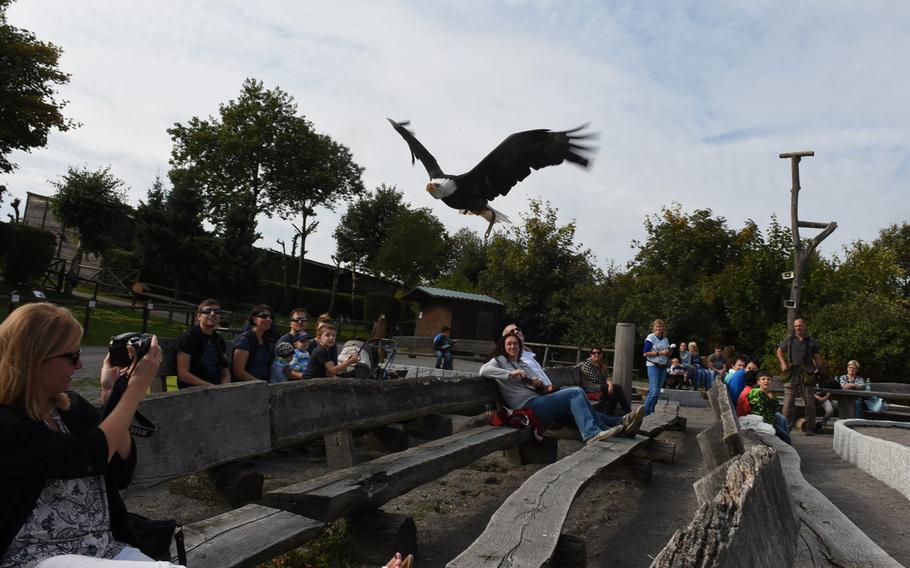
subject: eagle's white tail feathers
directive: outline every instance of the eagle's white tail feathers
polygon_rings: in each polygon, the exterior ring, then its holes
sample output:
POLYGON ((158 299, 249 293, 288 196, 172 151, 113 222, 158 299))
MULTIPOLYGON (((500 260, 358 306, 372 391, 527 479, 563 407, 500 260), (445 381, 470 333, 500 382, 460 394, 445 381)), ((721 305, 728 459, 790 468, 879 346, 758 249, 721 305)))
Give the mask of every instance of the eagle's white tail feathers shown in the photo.
POLYGON ((511 220, 504 214, 498 211, 487 205, 487 208, 479 215, 483 218, 488 221, 491 225, 498 222, 499 223, 511 224, 511 220))

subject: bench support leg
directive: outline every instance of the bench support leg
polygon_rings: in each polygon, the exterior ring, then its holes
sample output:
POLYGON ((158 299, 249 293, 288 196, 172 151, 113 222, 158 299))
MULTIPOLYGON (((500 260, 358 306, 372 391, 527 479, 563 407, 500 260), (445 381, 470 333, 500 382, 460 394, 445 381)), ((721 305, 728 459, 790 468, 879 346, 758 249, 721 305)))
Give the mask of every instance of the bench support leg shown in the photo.
POLYGON ((531 464, 548 464, 555 463, 558 459, 558 440, 549 438, 545 438, 541 443, 533 439, 523 443, 518 446, 504 450, 507 458, 511 463, 520 465, 531 464))
POLYGON ((338 469, 351 466, 356 463, 354 442, 352 433, 347 430, 328 434, 324 436, 327 461, 327 465, 332 469, 338 469))

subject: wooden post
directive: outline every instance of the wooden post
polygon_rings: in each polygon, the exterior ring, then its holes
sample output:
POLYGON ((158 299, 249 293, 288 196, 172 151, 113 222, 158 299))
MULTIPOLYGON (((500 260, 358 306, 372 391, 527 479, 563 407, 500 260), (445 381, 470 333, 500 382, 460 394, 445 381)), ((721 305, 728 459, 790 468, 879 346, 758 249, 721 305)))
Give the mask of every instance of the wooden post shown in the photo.
POLYGON ((836 222, 816 222, 800 221, 798 217, 798 195, 801 188, 800 184, 799 165, 801 158, 814 156, 814 151, 801 151, 789 153, 779 154, 781 159, 791 159, 791 174, 792 178, 791 197, 791 233, 794 249, 794 268, 789 301, 786 306, 787 310, 788 330, 792 332, 794 320, 800 317, 801 293, 801 284, 807 268, 808 261, 819 244, 838 227, 836 222), (825 229, 813 238, 808 240, 804 246, 799 233, 799 227, 825 229))
POLYGON ((327 464, 330 469, 338 469, 353 466, 356 462, 355 449, 353 437, 351 431, 345 430, 324 435, 324 441, 326 450, 327 464))
POLYGON ((632 372, 634 364, 635 342, 635 328, 633 323, 617 323, 616 328, 614 348, 613 373, 613 379, 615 384, 620 384, 628 397, 631 397, 632 389, 632 372))

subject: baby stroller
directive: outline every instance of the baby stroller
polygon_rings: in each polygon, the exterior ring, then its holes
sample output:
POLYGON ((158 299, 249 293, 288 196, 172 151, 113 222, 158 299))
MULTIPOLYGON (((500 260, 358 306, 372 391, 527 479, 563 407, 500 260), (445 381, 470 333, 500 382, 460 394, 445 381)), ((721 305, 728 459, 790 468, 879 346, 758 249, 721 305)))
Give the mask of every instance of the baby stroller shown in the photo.
POLYGON ((407 370, 390 370, 389 367, 392 363, 397 350, 397 343, 390 339, 372 339, 368 341, 352 340, 346 341, 338 357, 339 363, 345 361, 355 352, 360 360, 341 376, 363 379, 371 379, 383 380, 397 378, 403 378, 406 374, 407 370))

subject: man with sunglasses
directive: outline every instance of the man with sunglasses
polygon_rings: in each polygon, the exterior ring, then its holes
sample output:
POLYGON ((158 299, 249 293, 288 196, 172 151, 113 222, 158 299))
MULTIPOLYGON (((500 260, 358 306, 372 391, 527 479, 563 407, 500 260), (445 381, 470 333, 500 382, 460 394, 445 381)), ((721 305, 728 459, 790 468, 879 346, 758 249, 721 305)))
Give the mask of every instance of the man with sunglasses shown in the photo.
POLYGON ((219 335, 216 330, 220 322, 220 316, 224 313, 218 301, 210 298, 202 301, 197 308, 197 323, 179 337, 177 344, 177 365, 178 387, 182 389, 195 386, 211 387, 220 384, 230 383, 230 375, 226 353, 226 344, 224 338, 219 335))
POLYGON ((541 365, 537 362, 535 353, 526 345, 525 339, 521 328, 517 324, 513 323, 506 326, 502 331, 502 338, 512 334, 516 335, 524 347, 521 356, 521 361, 528 365, 536 376, 541 380, 548 391, 552 390, 552 382, 544 371, 541 365))
MULTIPOLYGON (((277 343, 286 342, 293 345, 295 341, 300 341, 301 336, 305 335, 308 322, 308 311, 304 308, 294 308, 290 314, 290 328, 289 332, 279 338, 277 343)), ((315 348, 316 341, 310 341, 307 350, 310 355, 315 348)))

